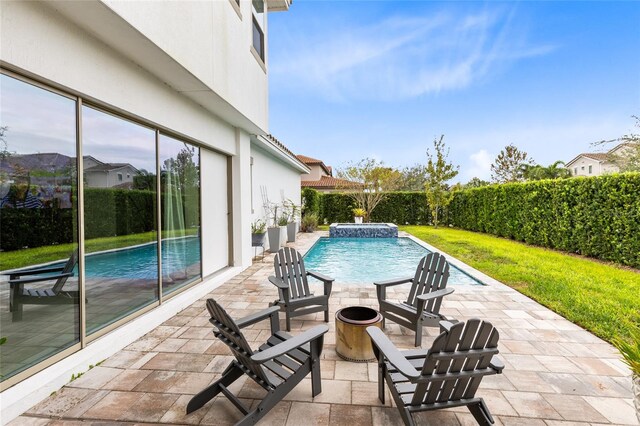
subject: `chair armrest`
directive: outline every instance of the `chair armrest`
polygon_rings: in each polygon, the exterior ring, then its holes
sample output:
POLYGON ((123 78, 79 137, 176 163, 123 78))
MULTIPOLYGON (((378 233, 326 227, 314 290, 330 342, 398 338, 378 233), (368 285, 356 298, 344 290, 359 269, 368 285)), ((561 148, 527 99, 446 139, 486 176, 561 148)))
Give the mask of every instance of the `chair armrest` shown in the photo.
POLYGON ((261 321, 273 315, 278 315, 279 308, 278 306, 274 306, 254 314, 246 316, 236 321, 236 325, 240 328, 246 327, 261 321))
POLYGON ((55 280, 66 277, 70 277, 74 275, 73 271, 68 273, 60 274, 45 276, 46 277, 39 276, 30 278, 12 279, 7 282, 11 285, 18 284, 26 284, 46 281, 55 280))
POLYGON ((452 288, 443 288, 445 289, 437 290, 432 292, 417 296, 416 298, 420 300, 428 301, 436 298, 443 297, 454 292, 456 290, 452 288))
POLYGON ((379 286, 390 286, 397 285, 410 282, 413 280, 413 277, 409 277, 407 278, 395 279, 384 281, 378 282, 374 282, 374 285, 379 286))
POLYGON ((19 277, 24 276, 34 275, 38 275, 55 272, 61 272, 64 270, 64 266, 57 267, 53 267, 37 269, 33 269, 21 271, 14 271, 3 275, 9 275, 12 280, 19 277))
POLYGON ((372 342, 390 363, 398 369, 400 373, 409 378, 415 379, 420 377, 421 373, 417 370, 412 365, 393 344, 382 331, 378 327, 370 326, 366 330, 371 338, 372 342))
POLYGON ((449 321, 444 320, 439 322, 440 329, 441 331, 444 330, 448 332, 451 331, 451 326, 452 328, 455 323, 449 321))
POLYGON ((268 280, 273 284, 280 289, 287 289, 289 288, 287 284, 281 279, 274 276, 269 276, 268 280))
POLYGON ((295 336, 265 350, 255 353, 251 358, 251 360, 257 363, 263 363, 277 357, 285 354, 293 350, 298 348, 304 344, 316 339, 328 332, 329 328, 327 325, 318 325, 306 331, 299 335, 295 336))
POLYGON ((307 275, 311 276, 321 281, 326 282, 333 282, 334 280, 333 278, 329 277, 317 272, 310 271, 306 271, 307 275))
POLYGON ((489 366, 496 371, 499 375, 505 367, 504 363, 497 357, 493 356, 491 360, 489 366))

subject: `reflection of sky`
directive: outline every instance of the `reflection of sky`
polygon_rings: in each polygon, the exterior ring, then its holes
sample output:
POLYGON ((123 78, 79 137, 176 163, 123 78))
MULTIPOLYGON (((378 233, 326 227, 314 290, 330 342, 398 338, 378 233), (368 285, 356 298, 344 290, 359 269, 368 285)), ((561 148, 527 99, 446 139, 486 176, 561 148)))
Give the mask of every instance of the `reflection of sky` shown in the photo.
POLYGON ((153 130, 103 112, 85 106, 82 113, 83 131, 83 155, 90 155, 103 162, 110 163, 128 163, 139 169, 144 169, 155 174, 155 134, 153 130))
MULTIPOLYGON (((49 153, 57 152, 75 158, 75 101, 5 75, 1 75, 0 125, 9 127, 4 137, 7 142, 7 149, 18 154, 49 153)), ((155 135, 153 130, 84 105, 82 113, 83 127, 83 153, 105 163, 128 163, 139 169, 144 169, 155 174, 155 135)), ((166 158, 174 158, 185 146, 184 142, 162 135, 160 152, 162 164, 166 158)), ((198 164, 198 150, 194 156, 194 161, 198 164)))
POLYGON ((4 136, 9 152, 18 154, 49 153, 57 152, 71 157, 75 157, 75 101, 20 81, 5 75, 0 75, 0 88, 1 94, 0 125, 9 127, 4 136))
MULTIPOLYGON (((180 152, 185 148, 185 143, 179 140, 170 137, 165 135, 160 135, 160 164, 162 165, 166 159, 171 158, 175 159, 180 152)), ((199 162, 198 158, 199 156, 199 152, 197 148, 194 151, 193 161, 197 166, 199 162)), ((195 146, 188 144, 187 145, 191 150, 195 146)))

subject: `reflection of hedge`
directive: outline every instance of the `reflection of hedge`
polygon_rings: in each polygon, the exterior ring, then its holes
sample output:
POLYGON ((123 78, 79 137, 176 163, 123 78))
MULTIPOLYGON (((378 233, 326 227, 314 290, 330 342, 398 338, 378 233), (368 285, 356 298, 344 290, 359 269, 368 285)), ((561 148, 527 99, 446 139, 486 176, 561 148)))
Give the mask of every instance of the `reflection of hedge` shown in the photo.
POLYGON ((134 234, 155 230, 155 192, 139 190, 91 188, 85 188, 85 239, 134 234))
MULTIPOLYGON (((155 211, 156 193, 152 191, 99 188, 85 188, 85 239, 119 236, 146 232, 155 230, 155 211)), ((1 221, 0 246, 2 250, 15 250, 27 247, 36 247, 73 242, 74 226, 72 209, 45 208, 39 209, 13 209, 5 208, 0 211, 1 221)), ((198 225, 199 209, 197 193, 189 197, 182 197, 187 206, 185 218, 187 228, 198 225)), ((181 224, 176 223, 168 228, 182 228, 181 224)), ((182 217, 174 209, 174 217, 182 217)))
MULTIPOLYGON (((443 214, 444 222, 463 229, 487 233, 545 247, 581 254, 640 268, 640 173, 585 178, 575 178, 489 186, 456 192, 452 203, 443 214)), ((371 222, 391 222, 399 224, 425 224, 431 221, 424 193, 399 193, 389 193, 373 212, 371 222)), ((320 218, 328 223, 353 221, 351 209, 355 206, 346 194, 327 194, 318 194, 320 218)))
POLYGON ((2 208, 0 212, 0 248, 7 251, 20 249, 26 247, 36 247, 73 242, 74 227, 72 209, 43 208, 39 209, 24 209, 2 208))

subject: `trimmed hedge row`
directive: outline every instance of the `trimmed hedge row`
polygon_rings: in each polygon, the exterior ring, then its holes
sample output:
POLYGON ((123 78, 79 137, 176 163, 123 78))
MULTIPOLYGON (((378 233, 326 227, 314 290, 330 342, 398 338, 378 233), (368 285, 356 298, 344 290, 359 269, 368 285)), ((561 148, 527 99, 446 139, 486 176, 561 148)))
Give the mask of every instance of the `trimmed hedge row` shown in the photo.
MULTIPOLYGON (((536 245, 594 257, 640 268, 640 173, 631 173, 587 178, 578 178, 495 185, 456 192, 452 202, 442 215, 443 223, 467 230, 487 233, 536 245)), ((399 224, 429 224, 431 217, 424 193, 397 192, 388 194, 373 212, 371 222, 391 222, 399 224)), ((353 201, 348 195, 335 193, 323 194, 307 189, 305 199, 314 199, 315 211, 325 223, 352 221, 353 201)))
POLYGON ((448 210, 448 222, 458 228, 487 233, 532 244, 612 261, 638 268, 640 264, 640 173, 594 177, 536 181, 518 184, 495 185, 457 192, 448 210))
MULTIPOLYGON (((153 191, 100 188, 85 188, 85 239, 128 235, 156 230, 155 206, 157 194, 153 191)), ((2 225, 0 229, 0 249, 7 251, 25 248, 70 243, 74 241, 75 223, 72 209, 47 208, 35 209, 13 209, 5 208, 0 211, 2 225)), ((172 203, 174 211, 172 217, 185 219, 187 227, 197 225, 199 216, 198 208, 186 208, 186 212, 177 210, 180 203, 172 203)), ((186 195, 181 202, 192 206, 198 203, 186 195)), ((182 224, 177 222, 168 226, 170 228, 181 228, 182 224)))

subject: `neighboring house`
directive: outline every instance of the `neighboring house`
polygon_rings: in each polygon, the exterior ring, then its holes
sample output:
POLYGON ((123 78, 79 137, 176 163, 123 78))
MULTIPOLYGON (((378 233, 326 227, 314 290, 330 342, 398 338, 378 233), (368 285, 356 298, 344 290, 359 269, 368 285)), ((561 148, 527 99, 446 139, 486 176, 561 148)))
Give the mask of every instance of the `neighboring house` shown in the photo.
POLYGON ((621 143, 605 153, 582 153, 567 163, 565 167, 570 170, 572 176, 597 176, 619 172, 619 167, 610 161, 612 156, 619 156, 624 157, 626 151, 630 148, 630 144, 626 143, 621 143))
MULTIPOLYGON (((27 305, 22 320, 13 322, 9 313, 7 283, 0 283, 2 336, 11 336, 2 348, 0 398, 2 421, 6 423, 66 383, 72 372, 80 372, 105 359, 251 265, 253 253, 250 228, 252 220, 263 216, 261 193, 268 194, 269 200, 280 203, 284 197, 300 205, 300 175, 310 170, 269 133, 268 98, 268 75, 269 69, 267 12, 288 10, 291 0, 244 0, 181 2, 146 2, 87 0, 80 2, 1 2, 0 51, 3 126, 7 126, 8 151, 27 156, 52 148, 69 158, 84 158, 79 170, 84 172, 86 181, 72 173, 76 219, 53 223, 53 227, 65 226, 83 254, 82 213, 98 210, 116 225, 119 210, 87 206, 82 187, 126 187, 139 168, 155 175, 165 154, 178 158, 180 148, 194 153, 195 173, 190 176, 197 199, 157 195, 157 203, 135 204, 132 197, 129 209, 150 209, 145 216, 162 221, 176 209, 161 210, 163 203, 189 201, 197 211, 189 216, 188 232, 199 241, 189 255, 195 258, 195 279, 172 293, 163 290, 184 274, 159 275, 154 292, 117 318, 108 315, 130 301, 124 296, 98 316, 89 318, 100 303, 84 295, 93 288, 83 285, 89 279, 82 274, 65 283, 65 290, 80 289, 77 304, 27 305), (135 128, 138 138, 97 126, 96 117, 116 129, 135 128), (131 164, 97 164, 114 152, 131 164), (34 325, 44 308, 51 326, 34 325)), ((117 282, 119 288, 143 292, 144 285, 117 282)), ((122 262, 135 262, 135 256, 122 256, 122 262)), ((79 271, 85 262, 80 255, 79 271)))
POLYGON ((301 175, 301 188, 311 188, 323 192, 337 192, 349 187, 359 185, 356 183, 334 177, 332 176, 332 167, 328 166, 321 160, 301 155, 297 155, 297 158, 310 169, 310 173, 305 175, 301 175))
POLYGON ((85 186, 93 188, 123 188, 128 189, 132 188, 134 177, 140 171, 129 163, 104 163, 90 156, 84 156, 84 168, 85 186))

